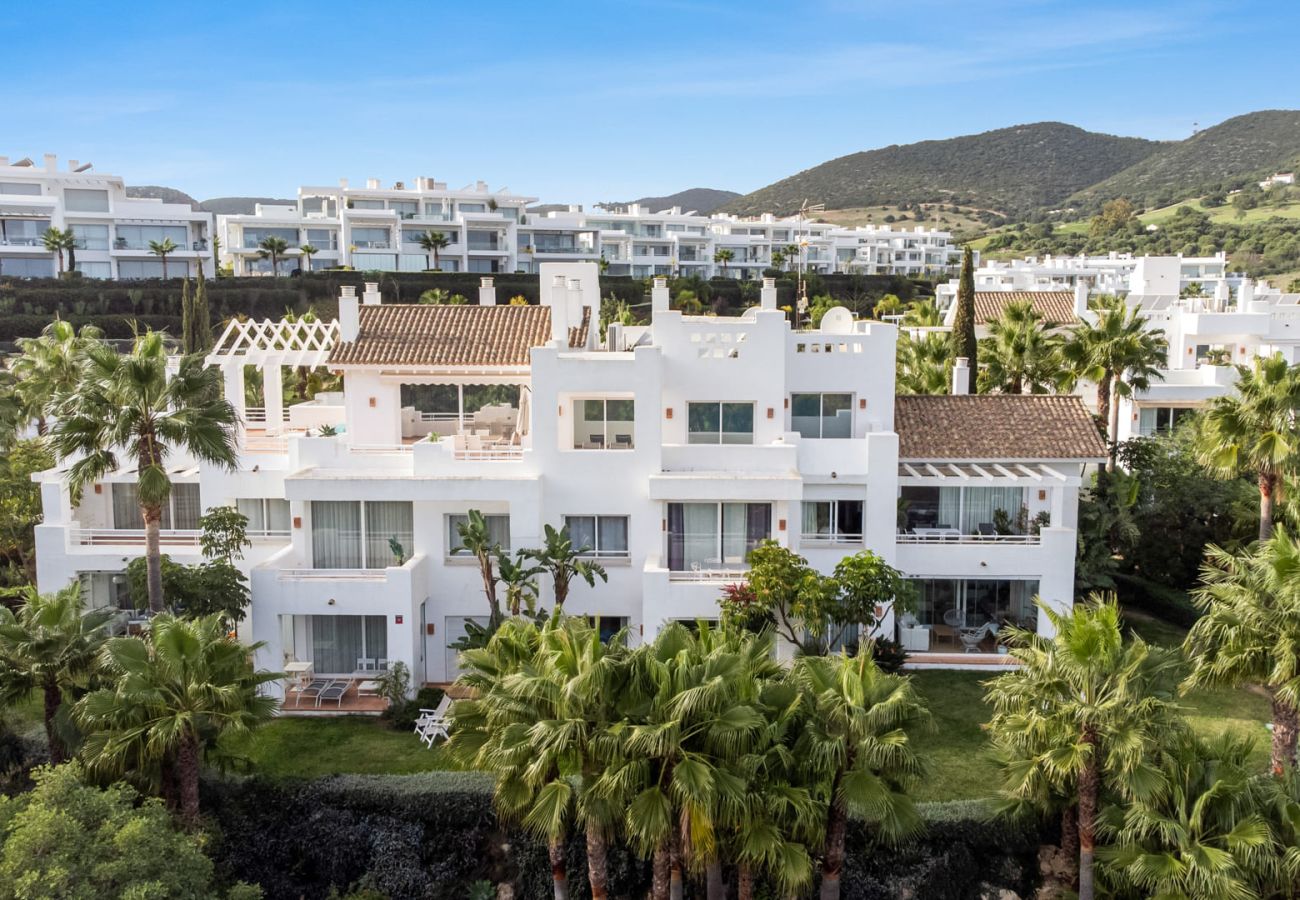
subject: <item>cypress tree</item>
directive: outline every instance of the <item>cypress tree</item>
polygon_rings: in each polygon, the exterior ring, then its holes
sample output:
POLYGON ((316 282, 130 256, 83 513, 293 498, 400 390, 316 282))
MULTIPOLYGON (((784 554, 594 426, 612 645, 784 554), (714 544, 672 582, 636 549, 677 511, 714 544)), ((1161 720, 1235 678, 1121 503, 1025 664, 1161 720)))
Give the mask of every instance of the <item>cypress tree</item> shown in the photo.
POLYGON ((977 344, 974 319, 974 300, 973 253, 968 245, 964 251, 956 302, 956 311, 952 334, 952 357, 954 366, 957 358, 964 357, 969 361, 969 380, 968 393, 976 393, 977 363, 977 344))
POLYGON ((193 314, 191 297, 188 278, 184 278, 181 297, 182 331, 182 352, 187 355, 194 353, 193 314))
POLYGON ((206 281, 200 262, 196 280, 196 287, 191 306, 193 322, 194 352, 206 352, 210 350, 214 343, 211 325, 211 319, 206 288, 206 281))

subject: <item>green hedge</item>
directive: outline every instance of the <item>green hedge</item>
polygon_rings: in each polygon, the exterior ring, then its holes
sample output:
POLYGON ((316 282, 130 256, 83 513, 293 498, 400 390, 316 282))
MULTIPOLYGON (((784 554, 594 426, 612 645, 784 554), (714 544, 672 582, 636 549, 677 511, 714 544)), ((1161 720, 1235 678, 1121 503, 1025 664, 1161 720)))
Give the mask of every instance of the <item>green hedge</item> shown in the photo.
MULTIPOLYGON (((503 828, 492 813, 490 777, 479 773, 433 772, 407 776, 336 776, 309 782, 215 778, 203 782, 203 806, 221 832, 211 848, 221 876, 260 883, 268 900, 326 897, 333 890, 372 888, 392 898, 459 897, 478 879, 512 883, 519 900, 547 900, 551 895, 548 857, 545 846, 514 828, 503 828)), ((926 834, 897 848, 878 847, 869 829, 857 824, 851 828, 843 892, 844 900, 871 900, 909 896, 949 900, 979 896, 985 884, 1030 896, 1035 886, 1037 849, 1042 835, 1031 825, 991 820, 983 803, 921 804, 926 834)), ((650 886, 650 865, 615 842, 609 852, 611 898, 644 898, 650 886)), ((577 834, 567 848, 572 898, 587 898, 585 840, 577 834)), ((687 884, 687 898, 703 898, 702 884, 687 884)))
POLYGON ((1119 595, 1123 605, 1141 610, 1158 618, 1189 629, 1202 615, 1186 591, 1130 575, 1120 574, 1116 576, 1119 595))

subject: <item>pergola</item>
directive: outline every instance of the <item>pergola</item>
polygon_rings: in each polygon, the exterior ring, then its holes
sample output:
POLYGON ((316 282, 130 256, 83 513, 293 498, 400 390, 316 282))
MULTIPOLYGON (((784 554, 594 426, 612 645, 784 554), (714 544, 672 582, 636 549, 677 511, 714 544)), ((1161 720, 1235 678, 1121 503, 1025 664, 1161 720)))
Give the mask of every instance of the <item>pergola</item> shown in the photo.
POLYGON ((246 416, 244 397, 244 367, 251 364, 263 372, 263 389, 267 434, 277 434, 284 428, 284 411, 282 367, 318 367, 326 364, 339 332, 338 321, 302 320, 231 321, 206 359, 207 363, 221 369, 224 378, 226 399, 234 406, 242 421, 246 416))

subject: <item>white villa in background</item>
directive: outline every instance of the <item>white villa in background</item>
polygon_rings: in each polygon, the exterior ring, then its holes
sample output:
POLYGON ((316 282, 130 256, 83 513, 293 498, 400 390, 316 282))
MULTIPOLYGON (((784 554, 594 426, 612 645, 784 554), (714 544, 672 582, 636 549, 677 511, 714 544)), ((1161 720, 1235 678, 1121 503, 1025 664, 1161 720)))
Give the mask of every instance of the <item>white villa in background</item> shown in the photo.
MULTIPOLYGON (((1038 594, 1060 610, 1072 604, 1078 492, 1084 467, 1105 453, 1092 419, 1076 397, 954 396, 894 397, 895 327, 831 309, 817 330, 793 331, 767 280, 758 306, 733 319, 672 312, 662 278, 652 288, 653 324, 599 329, 597 265, 589 263, 543 264, 539 306, 498 305, 491 277, 484 278, 478 306, 384 305, 374 284, 360 298, 344 287, 338 322, 245 322, 231 324, 210 356, 241 415, 238 470, 227 472, 181 458, 167 460, 176 489, 164 523, 163 547, 180 562, 197 561, 197 518, 204 508, 233 504, 250 518, 254 544, 246 558, 253 600, 243 636, 266 643, 257 662, 271 668, 310 663, 317 675, 346 675, 404 661, 418 682, 447 682, 458 674, 453 642, 488 613, 478 571, 456 532, 470 510, 480 510, 504 549, 538 546, 545 524, 564 524, 609 571, 609 584, 575 585, 567 611, 596 617, 606 633, 627 625, 634 641, 650 640, 667 621, 716 618, 720 588, 745 578, 747 551, 772 538, 828 573, 844 555, 870 548, 914 580, 921 600, 914 615, 885 617, 884 632, 901 637, 916 666, 1000 665, 993 631, 1003 622, 1049 627, 1030 601, 1038 594), (282 379, 296 367, 319 365, 344 373, 344 390, 285 408, 282 379), (251 365, 262 374, 264 406, 245 407, 245 373, 251 365)), ((124 566, 144 551, 132 471, 110 474, 73 505, 64 484, 66 463, 40 475, 45 518, 37 528, 38 582, 44 592, 78 579, 93 606, 125 605, 124 566)))
MULTIPOLYGON (((1099 257, 1030 258, 1008 262, 985 263, 976 272, 976 329, 980 337, 1010 301, 1030 301, 1043 319, 1065 328, 1091 317, 1089 298, 1101 294, 1121 295, 1128 305, 1139 310, 1151 329, 1162 329, 1169 345, 1167 366, 1147 390, 1120 400, 1118 441, 1171 429, 1180 417, 1231 391, 1236 379, 1235 365, 1249 365, 1256 356, 1281 352, 1290 364, 1300 363, 1300 294, 1282 293, 1268 284, 1228 271, 1225 253, 1207 257, 1134 257, 1125 253, 1099 257)), ((949 329, 955 318, 956 280, 940 285, 937 292, 949 329)))
POLYGON ((910 231, 881 228, 850 228, 768 215, 747 219, 724 215, 701 215, 676 208, 656 213, 635 204, 617 211, 585 212, 578 206, 540 214, 526 211, 536 198, 490 189, 483 181, 457 190, 430 178, 417 178, 411 185, 399 181, 387 189, 371 178, 364 187, 301 187, 293 205, 257 205, 253 214, 218 216, 223 264, 232 265, 235 275, 270 274, 271 262, 259 256, 258 245, 265 237, 281 237, 291 249, 282 271, 303 267, 297 248, 308 243, 319 251, 308 264, 315 269, 346 265, 358 270, 419 271, 434 267, 433 255, 420 248, 418 238, 428 230, 443 233, 450 245, 438 253, 437 266, 443 270, 486 274, 519 272, 536 274, 545 262, 597 262, 604 258, 608 274, 647 277, 681 274, 708 278, 721 274, 755 280, 774 265, 772 251, 794 246, 801 250, 784 265, 821 273, 846 272, 911 275, 953 271, 961 256, 949 233, 920 227, 910 231), (726 249, 733 257, 724 265, 714 260, 717 251, 726 249))
POLYGON ((122 177, 92 172, 92 164, 70 159, 65 170, 59 170, 56 156, 47 153, 40 164, 29 158, 14 161, 0 155, 0 276, 27 277, 54 277, 57 272, 56 255, 44 248, 43 235, 49 228, 72 229, 76 238, 75 268, 87 278, 126 279, 162 277, 163 261, 150 251, 150 242, 170 239, 177 248, 167 259, 168 276, 194 275, 200 266, 208 277, 215 273, 210 238, 213 233, 213 215, 192 209, 189 205, 165 203, 157 199, 128 198, 122 177))

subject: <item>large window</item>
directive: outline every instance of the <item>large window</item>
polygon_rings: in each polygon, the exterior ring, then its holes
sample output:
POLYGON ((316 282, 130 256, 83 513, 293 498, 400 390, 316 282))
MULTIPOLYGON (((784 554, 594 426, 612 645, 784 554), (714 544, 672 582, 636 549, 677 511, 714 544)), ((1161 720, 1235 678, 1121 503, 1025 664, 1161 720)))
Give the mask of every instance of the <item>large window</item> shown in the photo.
POLYGON ((107 224, 77 224, 69 224, 68 229, 74 236, 77 249, 88 250, 109 250, 109 228, 107 224))
POLYGON ((802 522, 801 536, 804 542, 861 542, 863 538, 863 514, 864 502, 860 500, 825 500, 821 501, 804 501, 802 505, 802 522))
POLYGON ((673 571, 712 570, 728 570, 745 566, 750 550, 771 536, 771 505, 766 503, 668 503, 668 568, 673 571))
POLYGON ((256 227, 244 226, 242 230, 243 246, 250 249, 257 249, 262 241, 271 238, 277 238, 284 241, 288 247, 299 247, 299 232, 297 228, 289 227, 256 227))
POLYGON ((906 531, 929 536, 944 537, 944 533, 991 536, 1023 533, 1026 525, 1024 507, 1024 489, 1019 487, 950 487, 904 486, 901 490, 901 526, 906 531))
POLYGON ((1183 419, 1194 414, 1195 410, 1188 408, 1166 407, 1141 407, 1138 411, 1139 418, 1138 425, 1138 433, 1142 436, 1149 436, 1174 430, 1183 419))
POLYGON ((160 243, 169 239, 180 249, 190 250, 188 227, 183 225, 172 226, 162 225, 124 225, 120 224, 115 227, 114 247, 118 249, 149 250, 151 241, 160 243))
POLYGON ((53 277, 55 273, 55 264, 53 259, 0 257, 0 276, 27 278, 46 278, 53 277))
POLYGON ((0 195, 11 195, 40 196, 42 192, 40 184, 34 183, 0 182, 0 195))
POLYGON ((847 393, 797 393, 791 395, 792 429, 805 438, 852 438, 852 395, 847 393))
MULTIPOLYGON (((159 278, 163 277, 164 267, 161 259, 134 260, 121 258, 118 262, 118 272, 119 278, 127 280, 138 279, 159 278)), ((188 273, 189 261, 172 259, 167 262, 167 274, 174 277, 188 273)))
POLYGON ((688 442, 692 444, 753 444, 754 403, 737 403, 693 402, 687 404, 688 442))
POLYGON ((51 226, 50 220, 40 219, 0 219, 0 245, 19 246, 43 246, 43 235, 51 226))
POLYGON ((109 212, 109 199, 107 190, 83 189, 73 189, 69 188, 64 191, 65 209, 69 211, 86 212, 109 212))
POLYGON ((290 510, 289 501, 275 498, 239 498, 236 502, 237 510, 248 519, 248 532, 252 534, 272 532, 288 532, 290 528, 290 510))
POLYGON ((413 546, 413 516, 411 503, 399 501, 371 502, 349 501, 311 501, 313 566, 319 569, 378 569, 398 565, 390 539, 400 544, 404 556, 411 557, 413 546))
POLYGON ((1038 581, 927 579, 918 579, 911 582, 917 590, 917 607, 914 614, 922 625, 946 625, 952 627, 978 627, 987 623, 1014 624, 1034 629, 1037 618, 1033 600, 1038 591, 1038 581))
POLYGON ((391 237, 389 229, 385 227, 353 227, 351 231, 351 245, 358 248, 369 249, 388 249, 391 237))
MULTIPOLYGON (((198 530, 201 513, 199 485, 191 483, 173 483, 169 497, 162 507, 161 529, 198 530)), ((139 503, 138 484, 120 482, 112 484, 113 521, 115 529, 142 530, 144 525, 139 503)))
POLYGON ((573 416, 574 424, 573 445, 575 449, 634 449, 634 401, 630 399, 603 399, 578 399, 573 401, 573 416))
POLYGON ((386 624, 386 616, 315 615, 307 618, 311 659, 316 674, 344 674, 388 668, 386 624))
POLYGON ((565 516, 564 522, 569 531, 570 539, 576 551, 587 548, 582 555, 600 557, 625 558, 629 555, 628 542, 628 526, 629 518, 625 516, 565 516))
MULTIPOLYGON (((509 516, 505 514, 492 514, 483 516, 491 539, 500 550, 507 552, 511 551, 509 516)), ((460 526, 468 525, 469 516, 456 514, 447 516, 448 556, 468 556, 471 552, 465 548, 460 535, 460 526)))

